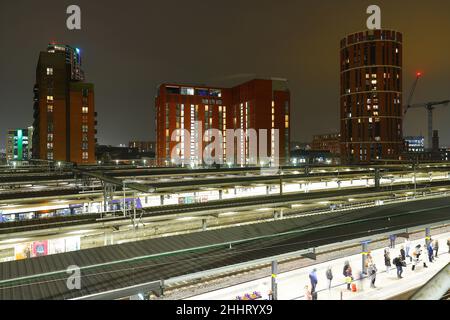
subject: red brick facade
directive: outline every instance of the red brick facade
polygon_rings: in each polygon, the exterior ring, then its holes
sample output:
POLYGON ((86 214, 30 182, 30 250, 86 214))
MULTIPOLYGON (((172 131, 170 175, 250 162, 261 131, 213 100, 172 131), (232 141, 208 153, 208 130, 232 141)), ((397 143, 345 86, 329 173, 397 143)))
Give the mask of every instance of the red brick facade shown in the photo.
MULTIPOLYGON (((155 103, 156 109, 156 124, 157 150, 156 154, 158 163, 164 165, 170 165, 172 151, 183 139, 179 141, 171 141, 172 133, 177 129, 186 129, 193 137, 197 131, 192 124, 199 120, 202 124, 202 135, 208 129, 220 129, 226 141, 226 129, 268 129, 267 142, 268 154, 271 154, 271 128, 279 129, 279 162, 288 161, 289 157, 290 125, 290 94, 285 80, 276 80, 256 79, 232 88, 218 88, 214 87, 172 84, 162 84, 159 88, 155 103), (272 104, 273 106, 273 122, 272 119, 272 104)), ((209 142, 196 139, 193 141, 184 141, 185 148, 197 143, 201 151, 209 142)), ((184 154, 185 163, 196 159, 188 159, 190 155, 184 154)), ((227 146, 224 140, 223 148, 225 154, 227 146)), ((235 146, 235 152, 239 149, 235 146)), ((244 155, 245 159, 249 155, 244 155)), ((240 155, 235 154, 236 158, 240 155)))

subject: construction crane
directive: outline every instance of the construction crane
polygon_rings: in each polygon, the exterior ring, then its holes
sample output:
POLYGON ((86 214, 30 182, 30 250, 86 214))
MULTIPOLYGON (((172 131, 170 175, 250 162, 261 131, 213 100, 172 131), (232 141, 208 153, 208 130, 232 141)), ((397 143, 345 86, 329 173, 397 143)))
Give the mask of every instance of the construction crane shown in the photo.
POLYGON ((422 75, 421 71, 416 73, 416 78, 410 91, 410 93, 407 102, 406 106, 404 109, 404 114, 406 114, 407 110, 410 108, 413 96, 417 85, 418 81, 422 75))
POLYGON ((450 102, 450 100, 423 103, 415 104, 411 105, 412 100, 418 81, 422 75, 421 71, 416 73, 416 78, 411 89, 407 102, 406 106, 404 109, 404 116, 410 108, 424 108, 427 110, 428 122, 428 129, 427 127, 428 135, 428 148, 431 149, 432 147, 433 124, 433 110, 438 106, 443 105, 447 106, 450 102))
POLYGON ((433 111, 436 107, 441 105, 444 106, 448 106, 450 102, 450 100, 442 100, 444 101, 429 102, 410 105, 408 106, 407 110, 410 108, 424 108, 427 110, 428 122, 428 129, 427 127, 428 135, 428 148, 431 149, 432 147, 433 124, 433 111))

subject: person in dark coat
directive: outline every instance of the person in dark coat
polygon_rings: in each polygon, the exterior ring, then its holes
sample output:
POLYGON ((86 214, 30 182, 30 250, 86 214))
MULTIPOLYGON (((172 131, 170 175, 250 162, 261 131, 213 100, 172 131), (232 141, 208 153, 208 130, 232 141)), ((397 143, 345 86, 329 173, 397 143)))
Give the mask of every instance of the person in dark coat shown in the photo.
POLYGON ((328 287, 330 291, 331 289, 332 282, 333 276, 332 269, 330 265, 327 269, 326 273, 326 277, 328 281, 328 287))
POLYGON ((397 256, 399 257, 394 258, 393 263, 396 267, 397 271, 397 276, 399 279, 403 278, 402 275, 403 271, 403 267, 405 263, 402 257, 402 255, 397 256))
POLYGON ((388 249, 385 249, 384 252, 384 257, 386 269, 386 273, 389 274, 390 266, 391 268, 390 254, 388 249))
POLYGON ((406 253, 403 246, 402 246, 400 250, 400 253, 402 261, 406 261, 406 253))

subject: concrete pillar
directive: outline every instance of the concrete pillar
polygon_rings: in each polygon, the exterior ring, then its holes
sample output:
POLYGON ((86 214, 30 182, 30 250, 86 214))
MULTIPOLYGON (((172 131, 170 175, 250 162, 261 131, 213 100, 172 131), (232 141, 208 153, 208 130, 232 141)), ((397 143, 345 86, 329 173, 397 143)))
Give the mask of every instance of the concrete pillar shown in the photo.
POLYGON ((223 198, 223 191, 221 188, 219 191, 219 200, 222 200, 223 198))
POLYGON ((362 257, 362 269, 364 274, 367 274, 366 262, 368 253, 368 245, 370 241, 365 241, 361 243, 362 245, 362 253, 361 251, 362 257))
POLYGON ((207 227, 207 220, 206 219, 202 219, 202 230, 205 231, 206 231, 207 227))
POLYGON ((381 169, 377 168, 375 170, 374 182, 375 180, 375 189, 378 190, 380 189, 380 170, 381 169))
POLYGON ((427 246, 429 245, 431 237, 431 230, 428 226, 425 230, 425 241, 427 246))
POLYGON ((279 178, 280 182, 279 180, 280 186, 280 195, 283 195, 283 185, 282 176, 280 173, 280 180, 279 178))
POLYGON ((160 292, 161 296, 164 296, 165 285, 164 280, 161 280, 160 283, 160 292))
POLYGON ((273 300, 277 300, 277 281, 278 265, 277 261, 273 261, 272 264, 271 284, 272 298, 273 300))
POLYGON ((160 205, 163 206, 164 204, 164 195, 160 195, 160 205))
POLYGON ((266 195, 269 195, 270 192, 269 187, 267 184, 266 189, 266 195))

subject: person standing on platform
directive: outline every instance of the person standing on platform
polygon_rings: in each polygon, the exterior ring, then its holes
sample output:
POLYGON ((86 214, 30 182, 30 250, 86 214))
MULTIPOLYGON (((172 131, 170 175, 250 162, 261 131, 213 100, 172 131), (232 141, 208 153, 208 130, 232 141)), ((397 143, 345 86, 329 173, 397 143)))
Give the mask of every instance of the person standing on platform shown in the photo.
POLYGON ((389 274, 389 272, 391 265, 390 257, 390 253, 388 249, 385 249, 384 252, 384 258, 386 269, 386 273, 389 274))
POLYGON ((435 239, 433 243, 433 249, 435 253, 435 258, 437 258, 438 257, 439 243, 438 239, 435 239))
POLYGON ((410 256, 410 248, 411 244, 409 240, 407 239, 405 239, 405 243, 404 244, 406 253, 406 257, 409 257, 410 258, 410 262, 412 262, 412 256, 410 256))
POLYGON ((318 281, 317 276, 316 269, 315 267, 309 275, 310 280, 311 284, 311 294, 314 294, 316 292, 316 288, 318 281))
POLYGON ((432 263, 434 259, 433 254, 434 254, 433 247, 431 239, 427 247, 428 257, 430 263, 432 263))
POLYGON ((353 281, 352 270, 352 269, 348 261, 346 261, 344 266, 343 273, 345 280, 347 284, 347 290, 351 290, 351 282, 353 281))
POLYGON ((345 278, 346 276, 346 271, 349 265, 349 261, 345 261, 343 269, 343 274, 345 278))
POLYGON ((405 261, 406 263, 406 254, 404 248, 404 246, 401 246, 400 253, 402 261, 405 261))
POLYGON ((369 267, 368 271, 370 282, 370 287, 372 288, 376 288, 375 283, 376 279, 376 275, 377 269, 375 264, 371 264, 369 267))
POLYGON ((373 258, 370 251, 369 251, 367 255, 365 264, 366 270, 367 270, 370 265, 374 263, 373 260, 373 258))
POLYGON ((393 263, 396 267, 397 271, 397 275, 398 279, 404 278, 402 277, 404 262, 401 255, 399 255, 399 256, 393 259, 393 263))
POLYGON ((395 245, 396 235, 390 235, 389 237, 390 241, 390 245, 389 247, 393 249, 395 248, 395 245))
POLYGON ((326 277, 328 281, 328 287, 330 291, 331 289, 332 281, 333 277, 332 270, 331 266, 328 266, 326 273, 326 277))
POLYGON ((305 295, 304 293, 305 299, 306 300, 312 300, 312 295, 308 285, 306 285, 304 289, 305 289, 305 295))
MULTIPOLYGON (((414 271, 417 265, 421 260, 420 261, 420 256, 422 252, 420 243, 419 245, 416 246, 412 254, 413 260, 412 270, 414 271)), ((428 268, 425 261, 423 263, 424 268, 428 268)))

